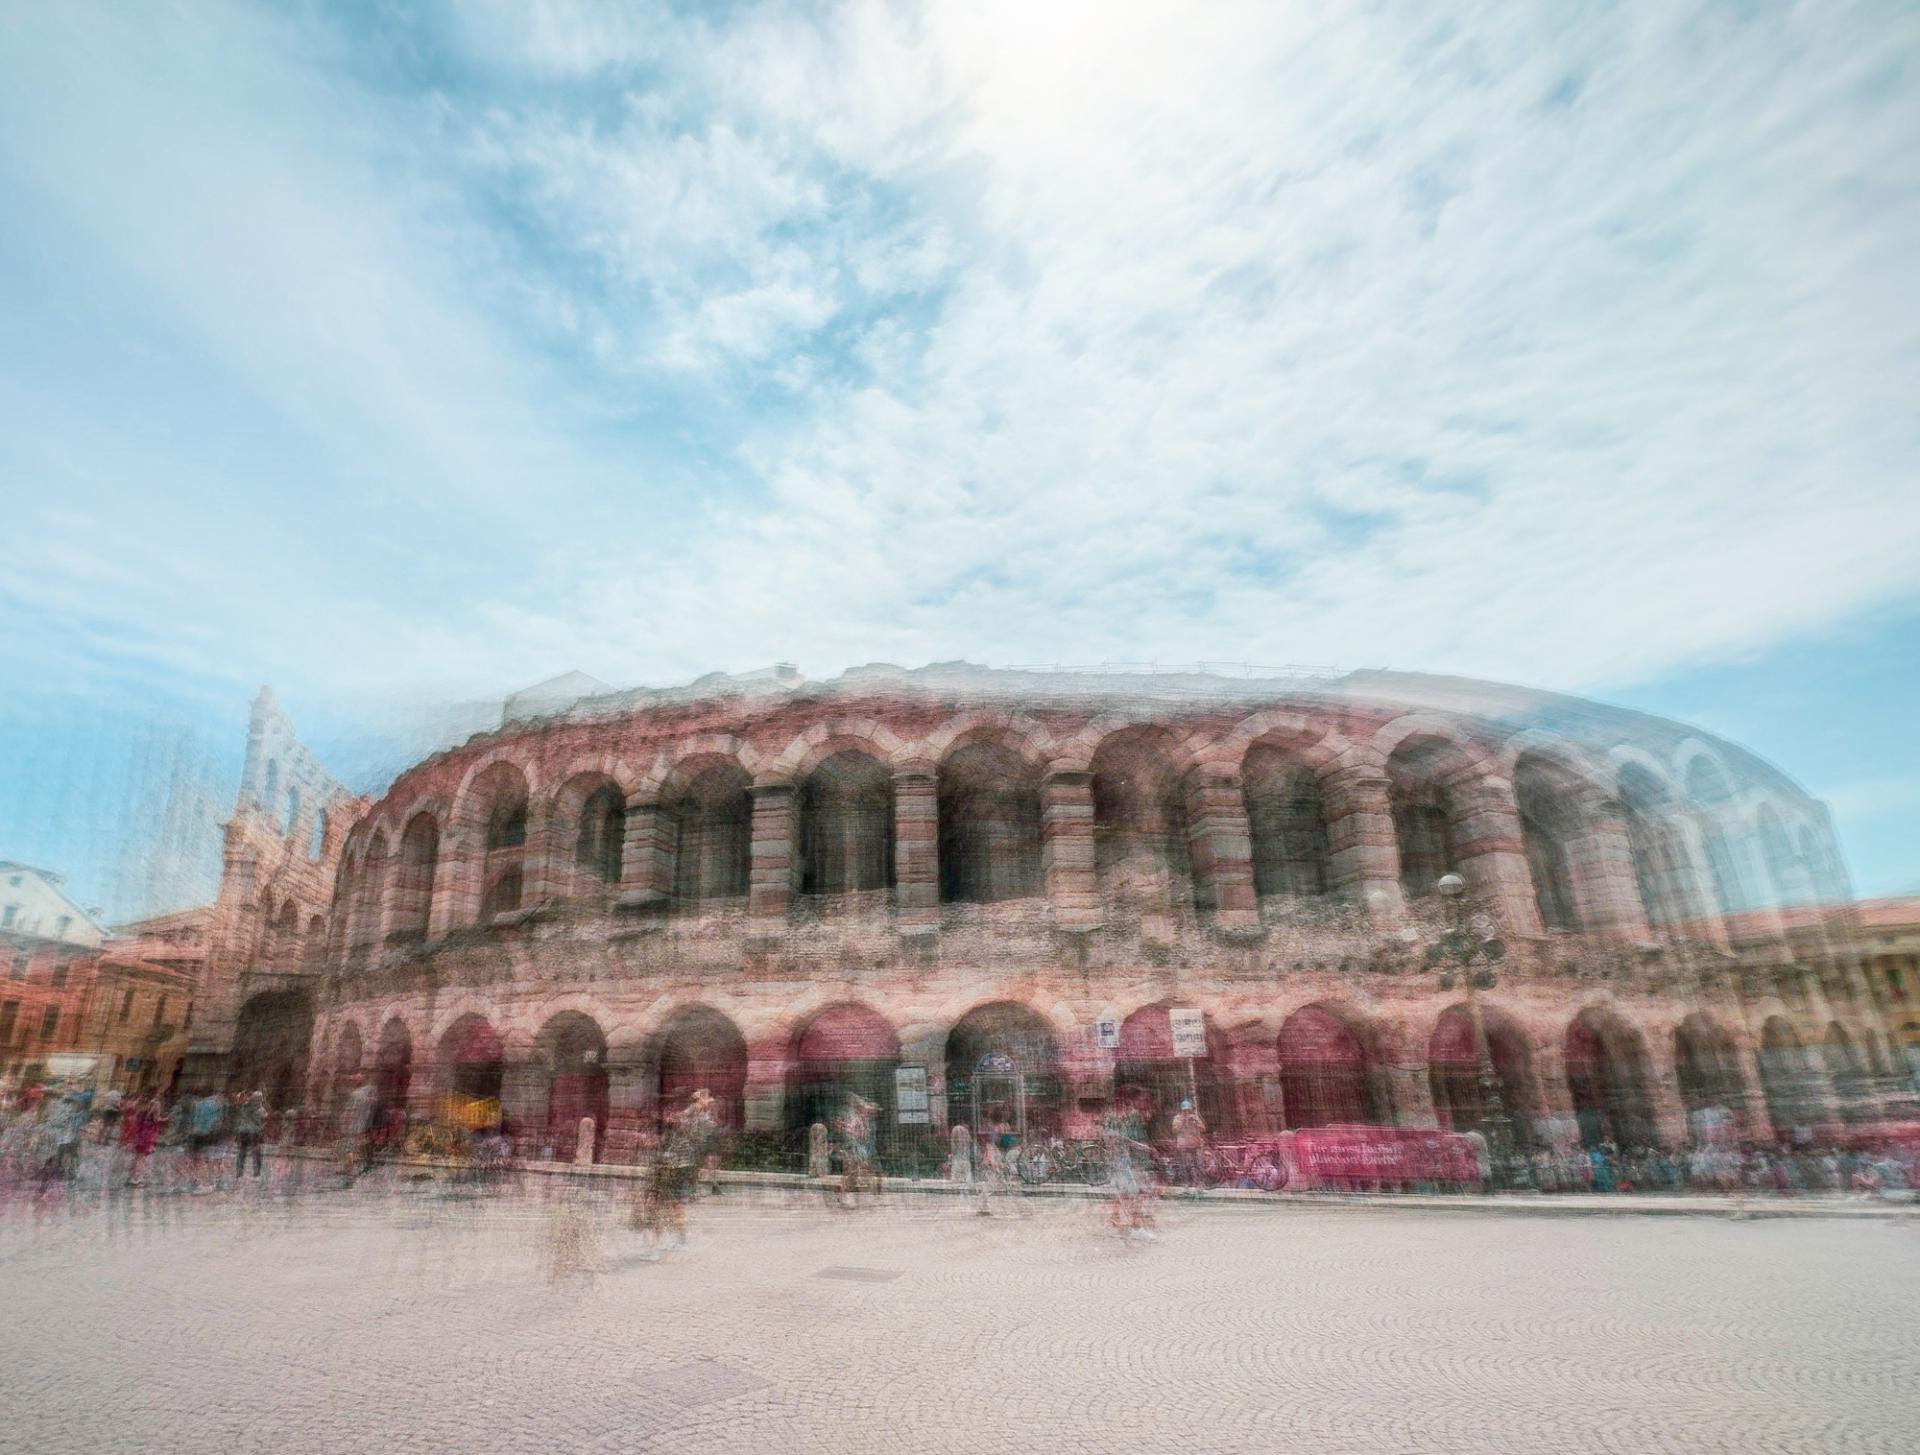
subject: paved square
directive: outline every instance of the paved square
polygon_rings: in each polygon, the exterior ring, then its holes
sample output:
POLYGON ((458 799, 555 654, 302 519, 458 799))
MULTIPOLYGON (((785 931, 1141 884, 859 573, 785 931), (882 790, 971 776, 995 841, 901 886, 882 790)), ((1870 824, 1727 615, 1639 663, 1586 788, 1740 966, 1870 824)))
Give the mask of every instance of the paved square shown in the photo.
POLYGON ((1168 1208, 1155 1243, 1120 1247, 1085 1204, 1007 1203, 990 1219, 932 1197, 849 1214, 797 1197, 729 1195, 693 1208, 691 1244, 650 1262, 609 1197, 566 1215, 539 1195, 467 1203, 417 1191, 319 1195, 296 1204, 176 1197, 131 1216, 0 1222, 0 1367, 6 1374, 0 1449, 41 1452, 636 1451, 1456 1451, 1898 1451, 1920 1450, 1920 1223, 1550 1217, 1222 1206, 1168 1208), (549 1252, 557 1222, 601 1271, 553 1282, 549 1252))

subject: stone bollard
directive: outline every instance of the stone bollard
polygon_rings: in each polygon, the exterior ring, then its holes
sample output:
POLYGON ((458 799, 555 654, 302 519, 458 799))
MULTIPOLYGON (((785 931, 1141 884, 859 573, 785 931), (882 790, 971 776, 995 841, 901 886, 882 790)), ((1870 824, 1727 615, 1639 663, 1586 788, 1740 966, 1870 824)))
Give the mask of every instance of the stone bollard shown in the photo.
POLYGON ((832 1172, 827 1129, 823 1123, 816 1122, 809 1128, 807 1170, 809 1177, 828 1178, 832 1172))
POLYGON ((970 1184, 973 1179, 972 1159, 973 1142, 969 1127, 957 1124, 950 1130, 950 1154, 948 1172, 949 1181, 962 1185, 970 1184))
POLYGON ((574 1161, 578 1165, 591 1165, 594 1160, 595 1134, 596 1130, 595 1118, 589 1116, 583 1116, 579 1122, 574 1161))

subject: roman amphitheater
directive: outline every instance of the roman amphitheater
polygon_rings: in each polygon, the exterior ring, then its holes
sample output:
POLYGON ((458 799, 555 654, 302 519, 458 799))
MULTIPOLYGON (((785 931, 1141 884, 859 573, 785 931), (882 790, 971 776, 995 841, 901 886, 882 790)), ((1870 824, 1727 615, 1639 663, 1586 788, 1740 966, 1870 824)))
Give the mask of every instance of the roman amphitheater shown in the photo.
MULTIPOLYGON (((1223 1134, 1350 1123, 1473 1128, 1496 1092, 1519 1142, 1564 1137, 1684 1145, 1711 1107, 1758 1139, 1871 1118, 1896 1069, 1889 1028, 1826 909, 1850 898, 1825 808, 1753 754, 1679 724, 1566 697, 1482 682, 1391 673, 1280 676, 993 670, 871 667, 812 684, 786 668, 669 690, 555 697, 405 771, 344 830, 309 978, 283 977, 275 994, 307 998, 295 1087, 324 1109, 365 1079, 420 1117, 457 1099, 496 1103, 529 1154, 617 1160, 698 1086, 712 1091, 743 1146, 791 1160, 808 1126, 854 1089, 880 1104, 884 1155, 905 1166, 958 1123, 1058 1127, 1121 1096, 1148 1096, 1161 1116, 1188 1094, 1223 1134), (1463 971, 1428 949, 1451 931, 1455 948, 1501 942, 1463 971), (581 1117, 593 1116, 597 1147, 575 1147, 581 1117), (1190 1012, 1178 1056, 1170 1011, 1190 1012), (1478 985, 1479 1036, 1462 987, 1478 985)), ((242 1006, 234 1064, 257 1063, 242 1006)))

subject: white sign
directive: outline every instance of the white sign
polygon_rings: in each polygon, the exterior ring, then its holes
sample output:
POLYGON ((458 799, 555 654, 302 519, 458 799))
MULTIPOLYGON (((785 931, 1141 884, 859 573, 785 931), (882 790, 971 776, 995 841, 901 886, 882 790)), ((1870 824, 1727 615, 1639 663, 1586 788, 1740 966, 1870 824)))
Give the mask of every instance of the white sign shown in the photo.
POLYGON ((1174 1008, 1169 1013, 1174 1056, 1180 1058, 1203 1058, 1207 1056, 1204 1016, 1200 1010, 1174 1008))
POLYGON ((896 1069, 896 1120, 901 1125, 930 1123, 929 1103, 926 1068, 918 1066, 901 1066, 896 1069))
POLYGON ((1104 1050, 1117 1050, 1120 1043, 1120 1022, 1117 1016, 1101 1016, 1096 1019, 1095 1027, 1097 1048, 1104 1050))

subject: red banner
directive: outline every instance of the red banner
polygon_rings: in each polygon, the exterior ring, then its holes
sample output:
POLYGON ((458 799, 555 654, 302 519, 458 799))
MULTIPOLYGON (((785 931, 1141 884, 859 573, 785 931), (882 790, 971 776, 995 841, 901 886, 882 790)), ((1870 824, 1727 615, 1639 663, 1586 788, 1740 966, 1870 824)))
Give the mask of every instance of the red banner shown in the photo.
POLYGON ((1477 1185, 1481 1177, 1475 1145, 1464 1135, 1430 1129, 1350 1125, 1305 1129, 1292 1134, 1293 1185, 1340 1188, 1414 1182, 1477 1185))

